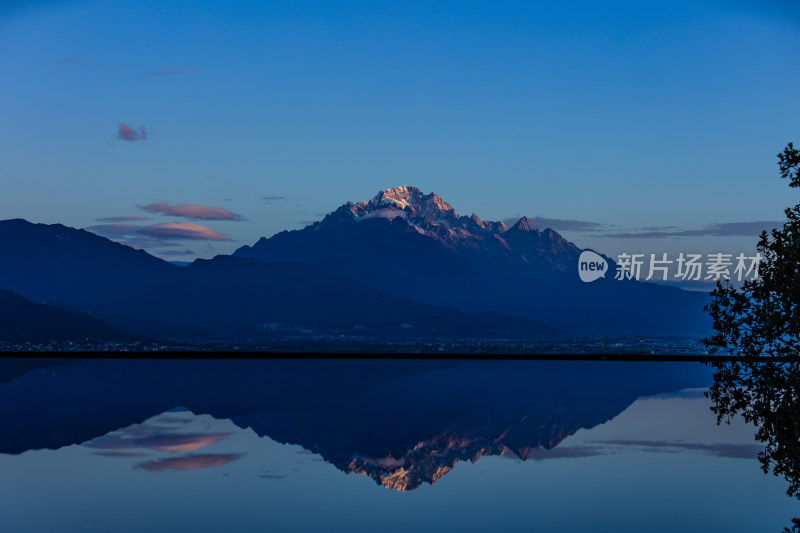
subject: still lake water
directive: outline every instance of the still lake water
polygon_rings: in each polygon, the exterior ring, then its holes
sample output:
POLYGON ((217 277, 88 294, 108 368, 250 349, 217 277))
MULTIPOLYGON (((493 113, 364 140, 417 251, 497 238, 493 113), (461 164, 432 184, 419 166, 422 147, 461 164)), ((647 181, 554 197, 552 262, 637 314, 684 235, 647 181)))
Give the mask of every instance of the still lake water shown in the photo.
POLYGON ((213 360, 0 360, 0 530, 9 532, 274 531, 440 531, 778 532, 800 513, 800 502, 786 496, 786 480, 761 473, 753 428, 740 421, 718 426, 703 392, 712 382, 710 369, 698 363, 537 361, 213 360))

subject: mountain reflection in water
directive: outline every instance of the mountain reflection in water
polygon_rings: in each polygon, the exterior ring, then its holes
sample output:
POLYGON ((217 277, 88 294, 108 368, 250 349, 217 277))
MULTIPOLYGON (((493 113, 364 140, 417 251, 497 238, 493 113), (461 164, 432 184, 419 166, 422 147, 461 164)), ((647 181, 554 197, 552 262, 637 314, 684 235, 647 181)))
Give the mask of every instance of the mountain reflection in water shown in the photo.
POLYGON ((544 531, 724 531, 729 532, 778 531, 796 515, 796 502, 786 497, 783 480, 761 474, 756 457, 763 447, 753 439, 753 428, 740 424, 717 426, 704 391, 712 384, 711 370, 698 363, 537 361, 249 360, 2 360, 0 367, 0 501, 11 503, 3 507, 3 530, 19 533, 47 531, 317 531, 409 531, 435 527, 440 531, 530 530, 533 526, 544 531))
POLYGON ((439 531, 549 531, 778 532, 797 515, 797 501, 786 497, 785 480, 761 474, 757 456, 764 446, 753 438, 753 428, 741 423, 718 426, 704 392, 712 383, 711 369, 697 363, 539 361, 313 360, 1 360, 0 368, 0 493, 2 530, 18 533, 128 531, 375 531, 403 532, 435 528, 439 531))
POLYGON ((23 375, 0 387, 0 424, 20 429, 0 435, 0 452, 11 453, 83 443, 106 454, 126 456, 153 451, 192 454, 137 463, 137 467, 152 471, 181 470, 218 466, 240 458, 235 452, 219 456, 201 454, 197 451, 226 437, 226 433, 175 430, 165 412, 177 407, 223 419, 278 442, 300 445, 343 471, 367 475, 381 485, 403 491, 439 481, 459 461, 476 461, 480 456, 498 455, 527 458, 578 456, 596 453, 589 448, 557 450, 558 443, 582 428, 590 428, 612 419, 640 396, 707 385, 709 373, 695 364, 551 362, 501 361, 497 362, 326 360, 223 361, 155 361, 97 360, 59 363, 23 375))

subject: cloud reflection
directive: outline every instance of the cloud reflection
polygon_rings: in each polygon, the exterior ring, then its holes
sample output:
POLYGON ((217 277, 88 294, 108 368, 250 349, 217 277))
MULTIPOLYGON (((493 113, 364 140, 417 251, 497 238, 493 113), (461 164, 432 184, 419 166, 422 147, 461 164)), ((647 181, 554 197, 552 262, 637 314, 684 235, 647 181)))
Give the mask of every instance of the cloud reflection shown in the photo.
POLYGON ((716 443, 710 444, 676 441, 654 440, 628 440, 618 439, 614 440, 592 441, 599 444, 610 445, 640 447, 656 452, 676 453, 686 450, 692 450, 701 451, 716 457, 749 459, 753 459, 757 457, 758 453, 763 447, 757 444, 744 444, 716 443))
POLYGON ((108 457, 129 458, 134 458, 145 457, 149 454, 144 453, 134 452, 110 451, 99 451, 97 452, 92 452, 92 456, 93 455, 108 457))
MULTIPOLYGON (((92 454, 106 457, 129 458, 139 458, 156 455, 154 459, 135 464, 134 468, 155 472, 171 470, 182 471, 219 467, 242 457, 244 453, 190 453, 214 445, 233 434, 229 432, 219 432, 187 431, 188 425, 193 424, 196 428, 203 417, 180 415, 172 413, 164 413, 139 424, 134 424, 84 443, 85 447, 96 450, 92 454), (159 457, 159 451, 168 455, 159 457)), ((209 428, 208 423, 201 423, 200 427, 209 428)))
POLYGON ((231 433, 214 433, 210 434, 166 434, 154 435, 139 439, 133 441, 139 446, 154 450, 172 452, 185 452, 194 451, 218 442, 229 435, 231 433))
POLYGON ((181 471, 196 470, 212 468, 223 466, 242 457, 245 454, 239 453, 229 453, 227 454, 199 454, 149 461, 135 465, 135 468, 143 469, 152 472, 162 472, 168 470, 177 470, 181 471))

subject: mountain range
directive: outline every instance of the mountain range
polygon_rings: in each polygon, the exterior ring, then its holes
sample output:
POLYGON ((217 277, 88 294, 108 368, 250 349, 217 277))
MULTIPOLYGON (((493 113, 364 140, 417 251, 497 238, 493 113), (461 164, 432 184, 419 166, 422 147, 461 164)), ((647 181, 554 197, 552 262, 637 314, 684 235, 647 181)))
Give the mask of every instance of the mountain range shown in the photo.
POLYGON ((130 333, 164 339, 202 339, 267 337, 276 332, 314 333, 353 332, 365 335, 424 336, 559 336, 561 331, 526 319, 509 317, 494 313, 466 313, 450 307, 422 303, 387 295, 367 287, 352 279, 330 275, 310 264, 279 262, 266 263, 255 259, 223 256, 208 260, 197 260, 187 267, 178 267, 148 254, 85 231, 58 225, 34 224, 20 219, 0 222, 0 246, 5 252, 0 258, 0 285, 38 303, 45 303, 84 313, 130 333))
MULTIPOLYGON (((36 302, 91 316, 129 334, 176 340, 265 338, 279 334, 353 333, 383 337, 453 337, 512 338, 557 337, 564 333, 698 336, 706 333, 710 322, 703 309, 707 296, 670 287, 635 281, 614 281, 610 275, 591 284, 580 282, 576 267, 582 250, 551 229, 536 229, 525 216, 512 226, 481 220, 477 215, 461 216, 440 197, 406 185, 382 191, 369 201, 344 204, 321 220, 300 230, 282 232, 235 251, 232 255, 197 260, 184 268, 89 232, 60 225, 35 224, 20 219, 0 221, 0 287, 36 302)), ((606 257, 612 271, 615 263, 606 257)))
MULTIPOLYGON (((402 186, 382 191, 369 201, 344 204, 320 221, 299 230, 281 232, 235 251, 233 256, 255 258, 265 261, 293 261, 314 264, 330 274, 350 277, 385 293, 428 303, 452 305, 464 311, 492 311, 542 322, 571 333, 603 334, 703 336, 711 324, 703 309, 709 295, 634 280, 618 281, 610 274, 592 283, 581 283, 578 274, 578 259, 582 250, 552 229, 538 229, 524 216, 510 228, 501 222, 482 221, 477 215, 459 216, 450 205, 434 193, 426 194, 414 187, 402 186)), ((605 256, 612 274, 616 267, 613 260, 605 256)))

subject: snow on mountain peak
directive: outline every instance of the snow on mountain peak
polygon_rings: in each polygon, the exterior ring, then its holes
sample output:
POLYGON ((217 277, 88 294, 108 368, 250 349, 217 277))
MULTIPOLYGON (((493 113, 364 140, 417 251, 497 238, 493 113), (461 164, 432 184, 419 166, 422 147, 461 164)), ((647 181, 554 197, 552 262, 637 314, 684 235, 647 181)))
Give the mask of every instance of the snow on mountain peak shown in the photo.
POLYGON ((354 204, 349 202, 324 218, 323 224, 335 223, 340 220, 359 222, 371 219, 403 220, 420 233, 440 238, 446 241, 470 239, 479 234, 503 234, 508 228, 501 222, 482 221, 474 212, 471 216, 459 216, 452 206, 435 193, 424 194, 419 188, 407 185, 381 190, 372 199, 354 204))
POLYGON ((436 235, 446 239, 467 237, 473 233, 504 232, 508 228, 501 222, 482 221, 477 215, 459 216, 452 206, 435 193, 424 194, 419 188, 407 185, 381 190, 372 199, 354 204, 349 202, 327 216, 322 222, 327 224, 339 220, 349 220, 358 222, 370 219, 384 219, 393 220, 400 218, 404 220, 420 233, 436 235))
POLYGON ((411 218, 422 217, 436 219, 439 212, 455 212, 451 206, 435 193, 425 194, 418 188, 406 185, 387 189, 379 192, 371 201, 362 203, 368 211, 390 207, 410 211, 411 218))

